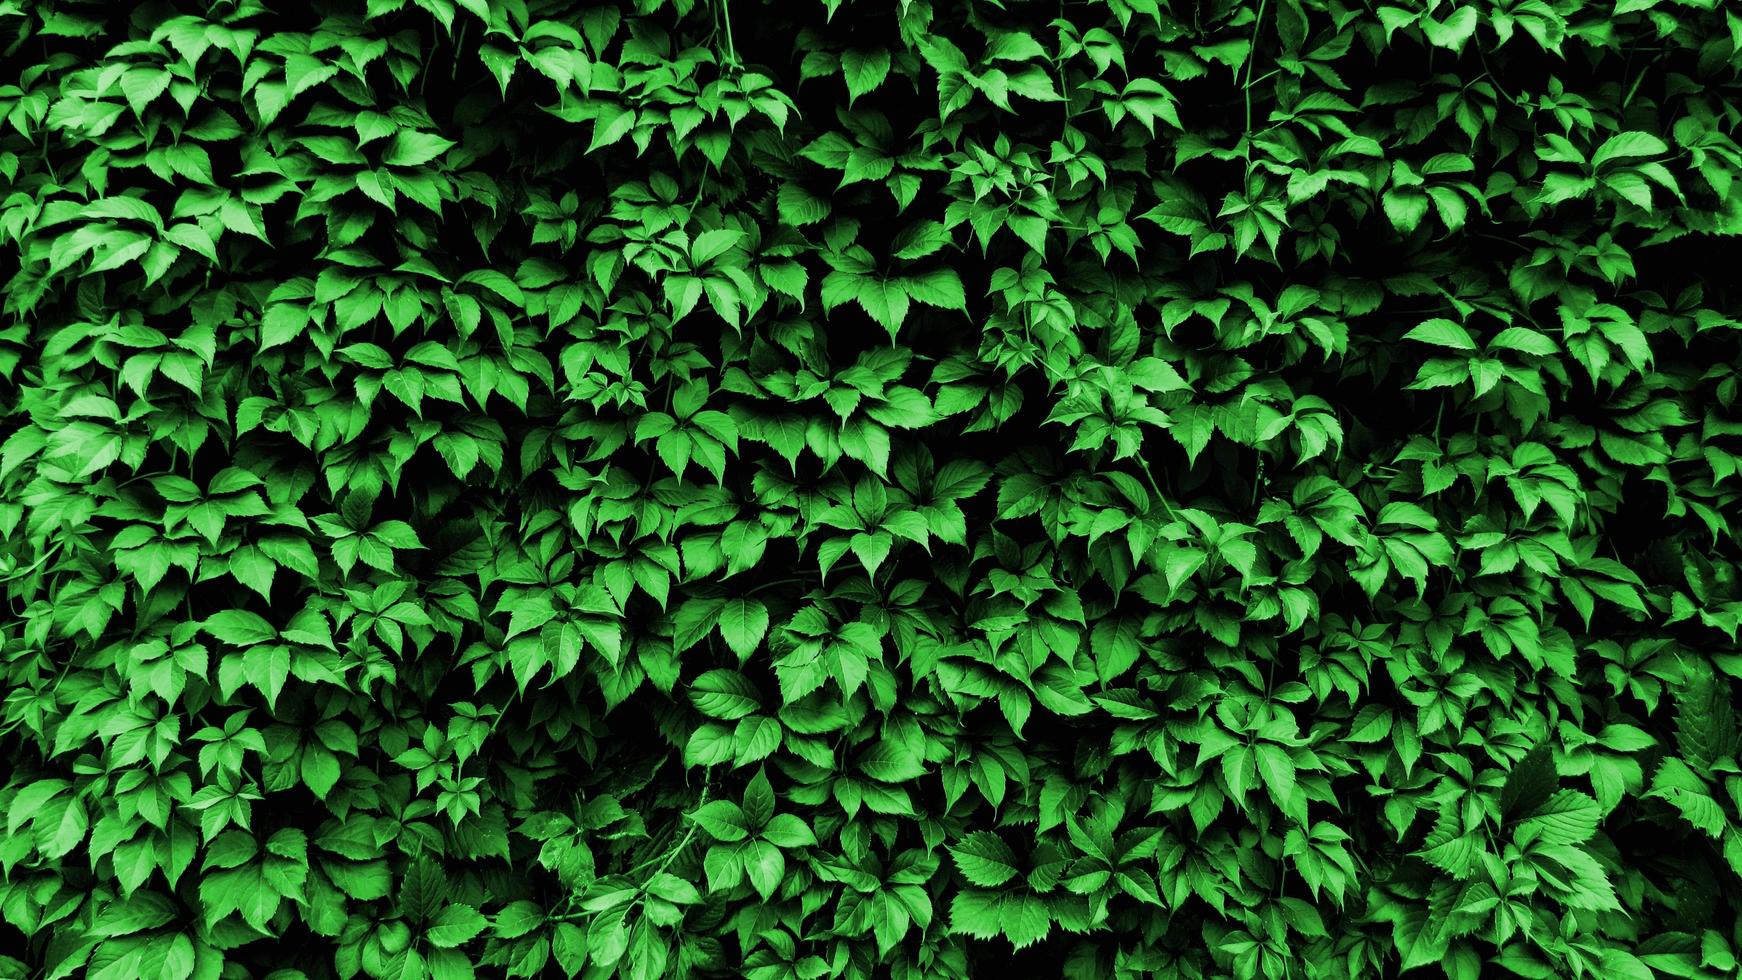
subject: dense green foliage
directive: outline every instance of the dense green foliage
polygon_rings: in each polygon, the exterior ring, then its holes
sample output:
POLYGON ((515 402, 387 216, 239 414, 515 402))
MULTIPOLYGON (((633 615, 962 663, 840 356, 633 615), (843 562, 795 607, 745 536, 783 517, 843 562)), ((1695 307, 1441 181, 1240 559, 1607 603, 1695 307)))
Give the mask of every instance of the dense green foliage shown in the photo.
POLYGON ((1735 977, 1742 943, 1742 736, 1735 713, 1742 611, 1742 320, 1734 263, 1742 219, 1742 16, 1713 0, 1 0, 0 579, 0 758, 0 974, 50 978, 1004 978, 1735 977))

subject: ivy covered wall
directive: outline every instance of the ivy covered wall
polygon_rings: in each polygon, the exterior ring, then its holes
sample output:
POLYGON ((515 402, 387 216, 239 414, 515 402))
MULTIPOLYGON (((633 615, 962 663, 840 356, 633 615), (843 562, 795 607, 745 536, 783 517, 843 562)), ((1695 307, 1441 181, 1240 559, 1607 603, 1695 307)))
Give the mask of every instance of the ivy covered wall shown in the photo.
POLYGON ((1742 10, 1701 0, 0 0, 0 583, 0 976, 57 979, 870 978, 1730 978, 1742 943, 1738 409, 1742 10))

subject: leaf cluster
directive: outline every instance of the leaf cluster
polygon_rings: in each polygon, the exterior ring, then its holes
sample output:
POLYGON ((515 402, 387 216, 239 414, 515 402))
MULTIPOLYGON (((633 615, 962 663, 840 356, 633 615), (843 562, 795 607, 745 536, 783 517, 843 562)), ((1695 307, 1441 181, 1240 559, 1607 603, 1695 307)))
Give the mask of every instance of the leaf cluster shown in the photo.
POLYGON ((1742 19, 1717 0, 1099 0, 1051 5, 992 0, 0 0, 0 572, 9 614, 0 621, 0 973, 54 980, 464 980, 474 977, 972 978, 1733 978, 1742 941, 1742 549, 1742 304, 1727 249, 1742 230, 1742 19))

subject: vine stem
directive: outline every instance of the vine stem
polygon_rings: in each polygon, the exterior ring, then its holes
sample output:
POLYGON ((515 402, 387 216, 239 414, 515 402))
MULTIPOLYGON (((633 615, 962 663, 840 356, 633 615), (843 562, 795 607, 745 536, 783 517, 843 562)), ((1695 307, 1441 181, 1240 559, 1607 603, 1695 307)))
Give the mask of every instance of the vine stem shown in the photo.
POLYGON ((735 68, 739 66, 738 58, 736 53, 729 8, 729 0, 720 0, 719 10, 725 33, 727 61, 729 65, 735 68))
MULTIPOLYGON (((664 855, 658 867, 654 872, 654 877, 663 872, 672 862, 691 842, 700 826, 692 822, 691 826, 677 845, 664 855)), ((704 783, 697 804, 698 808, 705 805, 708 801, 709 793, 709 785, 704 783)), ((631 868, 626 874, 632 875, 658 859, 654 858, 643 862, 631 868)))
POLYGON ((754 586, 747 590, 747 594, 753 594, 766 589, 784 585, 801 584, 807 584, 808 580, 801 577, 794 577, 765 582, 754 586))
MULTIPOLYGON (((651 858, 630 868, 624 875, 632 876, 657 860, 661 862, 650 877, 649 881, 665 871, 675 859, 693 840, 699 826, 693 823, 678 844, 660 858, 651 858)), ((554 921, 569 921, 591 913, 572 911, 550 916, 554 921)), ((709 795, 709 786, 704 782, 697 806, 705 805, 709 795)), ((629 904, 632 905, 640 901, 640 895, 629 904)))
POLYGON ((1177 520, 1178 517, 1167 497, 1161 489, 1146 458, 1138 454, 1137 459, 1140 467, 1146 478, 1151 490, 1156 496, 1157 500, 1166 512, 1170 520, 1177 520))
POLYGON ((455 58, 450 70, 450 81, 457 80, 457 72, 460 59, 458 55, 465 41, 469 20, 462 20, 454 40, 455 58))
POLYGON ((1244 65, 1245 75, 1242 85, 1245 113, 1245 131, 1243 136, 1244 152, 1247 164, 1247 178, 1250 179, 1253 165, 1251 144, 1252 134, 1252 98, 1250 89, 1253 64, 1256 59, 1258 40, 1267 8, 1268 0, 1260 0, 1251 40, 1249 52, 1244 65))
POLYGON ((56 540, 34 563, 27 568, 19 569, 4 578, 0 578, 0 583, 8 583, 34 573, 58 553, 64 543, 64 540, 56 540))

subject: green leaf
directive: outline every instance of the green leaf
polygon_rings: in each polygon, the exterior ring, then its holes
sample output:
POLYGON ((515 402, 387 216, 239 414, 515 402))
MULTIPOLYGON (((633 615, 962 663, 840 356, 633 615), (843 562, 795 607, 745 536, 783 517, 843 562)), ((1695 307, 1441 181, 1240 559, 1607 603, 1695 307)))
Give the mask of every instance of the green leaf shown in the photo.
POLYGON ((532 932, 546 921, 545 913, 539 906, 529 900, 520 900, 512 903, 496 913, 493 920, 494 934, 500 939, 514 939, 532 932))
POLYGON ((927 257, 941 250, 950 243, 949 236, 942 223, 934 220, 924 220, 909 225, 901 230, 891 242, 891 252, 897 259, 912 260, 927 257))
POLYGON ((1529 815, 1550 799, 1558 782, 1558 777, 1550 747, 1540 744, 1522 759, 1508 772, 1501 794, 1501 810, 1504 815, 1529 815))
POLYGON ((395 133, 390 145, 381 158, 384 165, 400 167, 416 167, 429 163, 456 145, 454 141, 432 134, 403 129, 395 133))
POLYGON ((778 813, 772 817, 761 833, 762 838, 783 849, 795 849, 814 846, 819 842, 813 831, 800 817, 789 813, 778 813))
POLYGON ((1172 364, 1155 357, 1144 357, 1135 361, 1122 370, 1122 374, 1138 387, 1147 391, 1163 393, 1190 389, 1190 385, 1172 364))
POLYGON ((1560 790, 1519 823, 1519 831, 1528 833, 1548 844, 1585 844, 1593 838, 1602 814, 1596 800, 1586 794, 1571 790, 1560 790))
POLYGON ((786 863, 781 851, 770 843, 759 840, 752 840, 743 845, 744 872, 764 902, 769 900, 779 888, 786 873, 786 863))
POLYGON ((125 936, 163 926, 174 918, 176 908, 167 898, 155 892, 138 892, 127 898, 106 903, 97 917, 93 932, 104 937, 125 936))
POLYGON ((908 276, 901 281, 901 287, 913 300, 922 304, 948 310, 964 310, 966 306, 965 294, 960 278, 954 269, 940 267, 921 274, 908 276))
POLYGON ((774 799, 771 785, 767 778, 765 770, 759 769, 746 788, 743 800, 744 817, 746 824, 752 831, 759 832, 769 822, 774 810, 774 799))
MULTIPOLYGON (((490 924, 485 916, 471 906, 463 904, 450 904, 430 923, 425 934, 431 945, 441 949, 452 949, 463 945, 479 935, 490 924)), ((502 918, 498 915, 498 930, 500 931, 502 918)))
POLYGON ((878 88, 888 75, 891 61, 888 51, 880 48, 875 49, 849 48, 841 53, 841 64, 849 95, 849 106, 860 97, 878 88))
POLYGON ((279 631, 258 614, 243 610, 231 609, 214 614, 205 620, 202 629, 224 644, 234 647, 244 647, 274 640, 279 631))
POLYGON ((802 307, 808 283, 808 275, 802 263, 795 261, 761 263, 757 268, 760 278, 771 289, 800 301, 802 307))
POLYGON ((870 317, 888 332, 892 344, 901 325, 905 321, 909 307, 909 295, 901 283, 886 282, 878 279, 867 278, 860 281, 856 287, 853 298, 870 317))
POLYGON ((1600 168, 1609 161, 1667 154, 1670 148, 1663 140, 1649 133, 1637 131, 1628 131, 1609 137, 1592 155, 1590 163, 1593 168, 1600 168))
POLYGON ((905 748, 891 742, 885 741, 876 744, 858 757, 857 764, 859 770, 872 779, 886 783, 902 783, 920 777, 925 771, 923 761, 905 748))
POLYGON ((1268 743, 1260 743, 1255 748, 1255 759, 1258 775, 1266 790, 1279 805, 1285 808, 1291 806, 1296 786, 1295 763, 1286 750, 1279 746, 1268 743))
POLYGON ((1450 320, 1438 318, 1421 322, 1404 335, 1405 339, 1461 350, 1473 351, 1477 349, 1476 344, 1466 329, 1450 320))
POLYGON ((766 606, 758 600, 740 597, 727 600, 719 615, 719 627, 721 635, 727 645, 742 661, 754 653, 767 633, 769 625, 769 616, 766 606))
POLYGON ((951 932, 968 935, 983 940, 995 938, 1000 934, 1002 926, 1001 900, 998 893, 964 889, 957 892, 952 900, 950 927, 951 932))
POLYGON ((302 780, 319 799, 326 799, 341 776, 341 767, 338 759, 333 753, 322 747, 315 745, 309 745, 304 748, 301 765, 302 780))
POLYGON ((1432 204, 1432 199, 1427 193, 1417 188, 1405 187, 1388 190, 1382 195, 1382 207, 1395 228, 1406 235, 1415 231, 1426 216, 1432 204))
POLYGON ((1002 932, 1017 950, 1040 942, 1051 932, 1052 920, 1040 899, 1033 895, 1006 893, 1000 903, 999 914, 1002 932))
POLYGON ((715 669, 702 674, 691 683, 688 694, 696 708, 708 717, 733 721, 761 710, 760 695, 754 685, 741 673, 724 669, 715 669))
POLYGON ((949 848, 959 871, 966 880, 979 887, 995 888, 1005 884, 1019 875, 1020 865, 1016 854, 1001 837, 989 831, 976 831, 949 848))
POLYGON ((723 800, 716 800, 708 803, 688 815, 690 819, 707 831, 714 839, 725 842, 745 841, 749 836, 749 825, 739 805, 723 800))
POLYGON ((1460 6, 1443 21, 1436 21, 1430 17, 1422 17, 1420 24, 1430 43, 1436 46, 1459 52, 1475 33, 1478 22, 1477 9, 1472 6, 1460 6))

